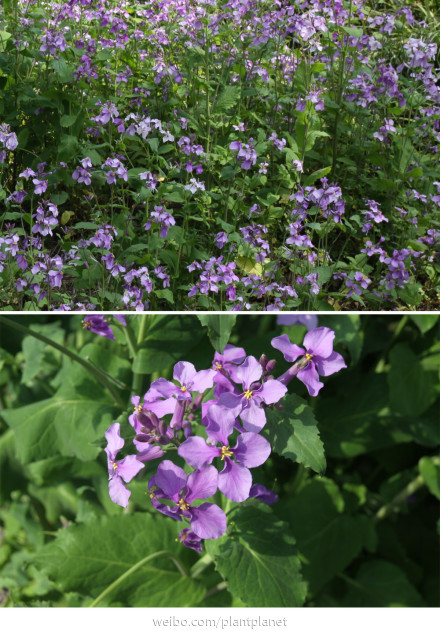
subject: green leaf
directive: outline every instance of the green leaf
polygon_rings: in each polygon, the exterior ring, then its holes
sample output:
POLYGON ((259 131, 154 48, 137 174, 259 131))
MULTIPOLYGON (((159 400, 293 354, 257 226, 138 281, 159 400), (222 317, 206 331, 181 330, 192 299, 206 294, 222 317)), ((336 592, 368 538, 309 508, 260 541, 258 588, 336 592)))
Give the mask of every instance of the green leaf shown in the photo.
POLYGON ((320 316, 320 326, 326 326, 332 329, 335 333, 335 344, 341 343, 346 344, 349 350, 353 365, 359 361, 362 350, 363 342, 363 333, 361 329, 361 320, 359 315, 355 314, 344 314, 343 317, 328 316, 324 315, 320 316))
POLYGON ((214 104, 214 113, 221 113, 225 112, 232 107, 239 101, 241 91, 239 86, 225 86, 225 87, 216 100, 214 104))
MULTIPOLYGON (((24 358, 24 367, 21 382, 25 384, 29 382, 40 373, 49 374, 61 363, 60 354, 52 347, 47 346, 45 343, 29 335, 24 338, 22 346, 24 358)), ((62 345, 64 340, 64 333, 63 329, 59 328, 59 323, 39 325, 31 325, 31 329, 48 337, 55 342, 62 345)))
POLYGON ((306 186, 313 185, 316 180, 321 178, 325 176, 329 173, 330 173, 332 166, 327 166, 329 167, 322 168, 312 173, 306 177, 304 184, 306 186))
POLYGON ((199 315, 197 316, 202 325, 208 328, 208 336, 214 349, 220 353, 222 353, 230 337, 231 332, 236 322, 236 315, 199 315))
POLYGON ((148 374, 168 368, 172 364, 180 360, 184 360, 189 350, 197 345, 203 335, 203 330, 193 316, 166 315, 157 317, 153 325, 149 330, 137 354, 132 368, 133 372, 140 374, 148 374))
POLYGON ((422 334, 424 334, 434 327, 438 320, 440 316, 436 314, 425 314, 421 315, 415 314, 409 314, 410 319, 414 322, 419 329, 422 334))
POLYGON ((79 149, 79 143, 77 137, 71 135, 63 134, 60 138, 58 145, 58 153, 57 155, 59 160, 69 161, 74 159, 79 149))
MULTIPOLYGON (((165 549, 177 557, 183 548, 175 539, 183 524, 151 514, 143 513, 135 515, 121 515, 90 521, 80 525, 73 525, 60 531, 55 542, 46 545, 36 558, 37 567, 44 568, 52 579, 65 591, 74 591, 94 598, 134 565, 149 555, 165 549)), ((121 583, 116 590, 110 593, 105 602, 114 600, 119 604, 134 606, 179 606, 190 606, 200 602, 205 592, 203 584, 181 574, 169 558, 156 559, 140 568, 121 583)))
POLYGON ((63 115, 60 120, 60 125, 63 127, 68 127, 72 126, 75 122, 78 116, 79 111, 75 114, 67 115, 68 114, 63 115))
POLYGON ((318 137, 329 137, 329 134, 326 132, 317 130, 313 130, 309 132, 308 131, 306 138, 305 148, 304 150, 305 152, 310 151, 313 147, 318 137))
POLYGON ((73 76, 72 74, 76 67, 68 65, 64 59, 57 59, 50 62, 51 67, 54 69, 61 83, 67 83, 73 81, 73 76))
POLYGON ((422 457, 419 461, 418 465, 419 471, 423 478, 429 490, 436 498, 440 500, 440 459, 436 458, 422 457))
MULTIPOLYGON (((57 376, 57 382, 60 386, 56 394, 51 398, 14 409, 2 410, 2 416, 14 432, 18 457, 23 464, 45 459, 55 455, 74 456, 83 461, 93 460, 102 450, 93 443, 102 439, 105 432, 119 413, 113 404, 108 392, 81 366, 64 357, 63 367, 57 376)), ((94 364, 106 367, 107 372, 123 381, 127 376, 129 365, 128 361, 120 358, 111 350, 97 344, 87 344, 79 354, 84 358, 90 357, 94 364)))
POLYGON ((269 507, 263 506, 245 506, 238 509, 233 513, 234 529, 229 536, 224 536, 218 540, 206 540, 207 551, 214 559, 216 567, 227 583, 228 589, 233 595, 241 599, 248 606, 261 607, 302 606, 306 595, 306 587, 302 579, 295 541, 288 531, 287 524, 276 519, 269 507))
POLYGON ((397 607, 402 606, 409 607, 424 606, 423 600, 406 575, 398 566, 383 560, 373 560, 365 562, 361 565, 354 581, 350 581, 350 586, 343 604, 352 607, 397 607))
POLYGON ((374 537, 371 520, 363 515, 351 516, 345 509, 344 499, 336 484, 331 479, 315 477, 307 482, 305 486, 284 507, 284 513, 288 519, 300 552, 304 577, 309 583, 312 594, 318 593, 326 583, 351 563, 359 554, 363 547, 370 547, 374 537))
POLYGON ((316 420, 312 410, 303 399, 293 393, 282 399, 282 409, 266 409, 267 421, 265 433, 275 452, 295 462, 301 463, 319 473, 324 474, 326 467, 326 463, 323 444, 320 439, 316 420))
POLYGON ((363 29, 358 27, 342 26, 342 30, 350 36, 357 38, 358 38, 362 37, 363 33, 363 29))
POLYGON ((426 411, 435 400, 436 394, 433 384, 432 374, 424 370, 418 358, 408 345, 404 343, 399 343, 394 346, 390 353, 390 371, 388 375, 388 381, 390 389, 390 400, 391 408, 396 412, 406 416, 417 416, 426 411))

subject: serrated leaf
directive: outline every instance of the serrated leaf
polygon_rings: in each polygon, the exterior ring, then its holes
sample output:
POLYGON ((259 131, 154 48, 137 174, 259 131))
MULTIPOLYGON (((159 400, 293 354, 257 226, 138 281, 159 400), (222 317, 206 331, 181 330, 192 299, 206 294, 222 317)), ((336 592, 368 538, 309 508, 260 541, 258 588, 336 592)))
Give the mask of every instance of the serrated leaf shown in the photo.
POLYGON ((236 315, 213 315, 197 315, 198 318, 202 325, 208 328, 208 336, 215 350, 222 353, 229 339, 233 327, 236 321, 236 315))
POLYGON ((316 420, 312 410, 303 399, 293 393, 282 399, 282 409, 266 409, 267 423, 264 432, 275 452, 293 461, 312 469, 318 473, 323 474, 326 468, 326 462, 323 443, 320 438, 316 420))
POLYGON ((230 536, 224 536, 217 540, 206 540, 207 552, 215 559, 216 567, 227 583, 228 589, 233 595, 241 599, 248 606, 261 607, 302 606, 306 595, 306 586, 302 579, 300 565, 294 540, 284 522, 278 521, 269 508, 263 505, 258 507, 250 506, 238 508, 233 514, 234 529, 230 536))
POLYGON ((221 113, 225 112, 236 104, 239 100, 241 91, 239 86, 225 86, 225 87, 216 100, 214 104, 214 113, 221 113))
MULTIPOLYGON (((88 521, 83 524, 70 526, 60 531, 55 541, 45 546, 37 556, 36 566, 45 569, 49 576, 65 591, 74 591, 95 598, 114 581, 142 559, 156 552, 166 550, 178 557, 182 550, 181 544, 175 542, 178 531, 182 528, 182 524, 151 514, 144 513, 135 515, 121 515, 88 521)), ((199 603, 206 591, 202 583, 181 574, 169 558, 161 558, 144 565, 120 584, 116 590, 109 595, 104 603, 111 601, 133 606, 168 606, 172 602, 173 606, 190 606, 199 603)))

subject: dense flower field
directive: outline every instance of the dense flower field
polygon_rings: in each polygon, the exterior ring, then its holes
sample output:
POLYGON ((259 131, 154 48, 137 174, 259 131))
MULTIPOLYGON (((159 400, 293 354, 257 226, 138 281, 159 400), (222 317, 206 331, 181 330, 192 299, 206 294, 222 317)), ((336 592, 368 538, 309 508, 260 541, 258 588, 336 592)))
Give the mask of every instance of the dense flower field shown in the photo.
POLYGON ((440 465, 438 411, 440 358, 438 340, 440 316, 433 314, 375 316, 352 314, 270 316, 225 314, 176 315, 123 314, 45 315, 0 315, 0 606, 13 607, 201 607, 342 607, 439 606, 438 506, 440 465))
POLYGON ((0 288, 2 309, 125 310, 168 309, 227 310, 336 309, 430 309, 438 307, 440 210, 438 45, 440 28, 434 2, 339 0, 169 0, 142 2, 102 0, 4 0, 0 9, 0 288))

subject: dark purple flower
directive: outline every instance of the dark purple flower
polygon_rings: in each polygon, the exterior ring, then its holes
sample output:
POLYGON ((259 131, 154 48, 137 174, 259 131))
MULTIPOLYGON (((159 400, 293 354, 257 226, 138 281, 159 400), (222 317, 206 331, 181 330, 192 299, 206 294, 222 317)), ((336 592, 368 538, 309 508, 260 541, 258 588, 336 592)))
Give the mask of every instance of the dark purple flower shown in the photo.
POLYGON ((178 452, 192 467, 199 467, 210 464, 214 458, 219 457, 224 461, 224 467, 218 477, 218 488, 229 499, 235 502, 242 502, 248 498, 252 483, 252 476, 249 469, 259 466, 265 462, 269 456, 271 450, 269 442, 263 437, 253 432, 239 434, 235 448, 230 446, 228 438, 234 429, 235 415, 232 411, 223 408, 219 405, 211 405, 207 412, 208 424, 206 430, 210 444, 208 445, 201 436, 192 436, 179 446, 178 452), (221 447, 214 444, 220 443, 221 447))
POLYGON ((124 445, 124 441, 120 435, 120 423, 113 423, 105 433, 105 437, 107 441, 107 446, 105 450, 107 454, 109 479, 109 491, 110 499, 115 503, 123 507, 127 507, 131 492, 125 486, 123 482, 129 483, 133 478, 144 466, 137 458, 136 455, 129 455, 120 461, 116 461, 116 455, 124 445))
POLYGON ((264 485, 260 484, 253 484, 250 490, 249 498, 255 498, 264 503, 269 505, 274 503, 278 501, 278 495, 272 491, 268 490, 264 485))
POLYGON ((196 499, 206 499, 212 496, 217 491, 218 473, 214 466, 208 465, 186 476, 185 471, 168 460, 161 462, 156 473, 150 480, 148 486, 151 492, 150 496, 154 507, 160 512, 181 522, 183 516, 190 520, 191 530, 202 539, 216 539, 222 536, 226 529, 226 515, 217 505, 210 503, 204 503, 196 507, 191 505, 196 499), (161 503, 158 499, 165 499, 174 501, 174 506, 169 506, 161 503))
POLYGON ((183 545, 196 551, 200 553, 202 552, 202 539, 197 535, 189 528, 186 528, 180 532, 178 536, 180 541, 183 545))
POLYGON ((333 350, 333 341, 336 333, 326 327, 318 327, 305 335, 303 344, 306 350, 290 342, 289 337, 285 334, 275 338, 271 341, 271 345, 282 352, 286 361, 293 362, 302 357, 301 361, 291 368, 297 369, 296 373, 290 369, 278 379, 283 383, 287 383, 296 375, 306 386, 311 396, 316 396, 323 385, 319 380, 319 375, 328 376, 346 367, 345 361, 341 355, 333 350))

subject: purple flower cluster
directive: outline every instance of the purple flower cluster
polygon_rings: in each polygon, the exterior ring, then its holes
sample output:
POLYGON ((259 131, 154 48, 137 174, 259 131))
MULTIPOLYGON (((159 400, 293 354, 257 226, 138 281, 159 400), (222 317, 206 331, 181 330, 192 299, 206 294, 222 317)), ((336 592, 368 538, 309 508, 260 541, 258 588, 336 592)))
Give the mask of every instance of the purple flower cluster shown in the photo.
MULTIPOLYGON (((165 457, 149 480, 148 487, 153 507, 166 516, 186 524, 178 537, 184 545, 201 552, 203 539, 218 539, 227 529, 226 515, 214 500, 218 491, 233 502, 241 503, 254 498, 269 504, 277 500, 277 496, 260 484, 254 484, 251 470, 264 464, 270 456, 271 448, 267 439, 260 433, 267 421, 266 411, 279 403, 286 394, 288 383, 296 376, 305 384, 310 395, 315 396, 323 386, 318 377, 330 375, 346 367, 343 358, 333 350, 334 333, 325 326, 308 331, 304 339, 305 350, 290 342, 287 334, 274 338, 271 346, 282 351, 286 360, 294 363, 287 372, 275 379, 272 374, 277 362, 263 355, 259 360, 246 354, 244 349, 228 344, 222 353, 215 353, 211 368, 198 371, 191 362, 181 361, 174 366, 173 381, 163 378, 154 380, 143 397, 132 396, 134 409, 128 420, 135 432, 133 443, 138 453, 117 461, 116 456, 125 443, 120 437, 120 424, 114 422, 106 433, 110 499, 124 508, 128 505, 130 492, 125 485, 150 461, 165 457), (166 458, 168 450, 177 448, 177 455, 185 462, 185 469, 166 458)), ((100 316, 86 316, 84 326, 99 334, 114 339, 108 321, 100 316)))

